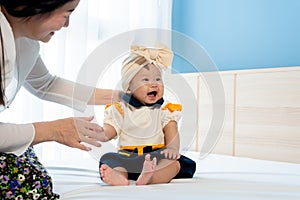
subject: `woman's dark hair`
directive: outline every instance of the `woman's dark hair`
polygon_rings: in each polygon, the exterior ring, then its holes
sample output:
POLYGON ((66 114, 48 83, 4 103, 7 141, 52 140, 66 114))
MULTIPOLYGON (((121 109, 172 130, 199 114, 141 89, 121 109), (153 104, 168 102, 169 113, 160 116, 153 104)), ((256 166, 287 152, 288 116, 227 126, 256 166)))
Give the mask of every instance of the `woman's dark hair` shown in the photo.
POLYGON ((52 11, 62 6, 68 2, 72 1, 74 0, 0 0, 0 5, 3 6, 8 13, 9 14, 15 17, 30 17, 39 14, 47 13, 52 11))
MULTIPOLYGON (((4 8, 8 14, 15 17, 26 18, 36 15, 41 14, 52 12, 54 10, 73 0, 0 0, 0 6, 4 8)), ((5 105, 5 80, 3 80, 2 74, 5 74, 5 58, 4 47, 3 43, 5 39, 2 34, 1 27, 0 28, 0 45, 1 43, 0 49, 2 53, 2 55, 0 59, 0 105, 5 105)))

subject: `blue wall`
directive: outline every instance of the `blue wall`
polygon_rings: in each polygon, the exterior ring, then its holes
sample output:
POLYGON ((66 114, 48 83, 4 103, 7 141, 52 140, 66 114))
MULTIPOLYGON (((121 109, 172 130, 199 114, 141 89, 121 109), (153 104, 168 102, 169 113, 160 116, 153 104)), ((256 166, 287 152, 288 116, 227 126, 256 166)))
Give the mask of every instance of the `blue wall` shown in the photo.
MULTIPOLYGON (((227 70, 257 68, 269 68, 300 65, 300 0, 173 0, 172 29, 190 37, 198 43, 207 51, 219 70, 227 70)), ((194 72, 195 69, 181 61, 178 56, 175 56, 173 67, 176 71, 185 72, 194 72)))

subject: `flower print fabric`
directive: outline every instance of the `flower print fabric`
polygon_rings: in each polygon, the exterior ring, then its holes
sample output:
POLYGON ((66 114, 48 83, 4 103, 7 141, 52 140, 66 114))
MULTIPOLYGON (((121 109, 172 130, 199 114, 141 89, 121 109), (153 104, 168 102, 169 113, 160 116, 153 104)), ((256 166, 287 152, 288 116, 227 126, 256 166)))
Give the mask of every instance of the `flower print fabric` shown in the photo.
POLYGON ((15 154, 4 153, 0 153, 0 189, 1 187, 0 195, 0 199, 12 199, 23 200, 27 199, 34 200, 34 199, 49 200, 59 199, 59 195, 52 192, 53 188, 52 180, 43 166, 39 161, 38 157, 36 156, 32 147, 29 147, 25 153, 20 156, 16 156, 15 154))

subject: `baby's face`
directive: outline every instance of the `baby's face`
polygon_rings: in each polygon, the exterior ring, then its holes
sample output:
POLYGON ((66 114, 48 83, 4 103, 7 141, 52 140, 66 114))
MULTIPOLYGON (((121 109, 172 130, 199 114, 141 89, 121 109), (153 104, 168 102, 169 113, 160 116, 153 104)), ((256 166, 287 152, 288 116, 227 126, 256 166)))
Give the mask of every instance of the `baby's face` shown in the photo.
POLYGON ((162 79, 161 72, 156 66, 152 64, 148 64, 148 65, 142 68, 134 77, 131 81, 129 87, 130 92, 132 93, 135 98, 145 105, 148 104, 152 104, 156 102, 163 97, 164 91, 164 87, 162 79))

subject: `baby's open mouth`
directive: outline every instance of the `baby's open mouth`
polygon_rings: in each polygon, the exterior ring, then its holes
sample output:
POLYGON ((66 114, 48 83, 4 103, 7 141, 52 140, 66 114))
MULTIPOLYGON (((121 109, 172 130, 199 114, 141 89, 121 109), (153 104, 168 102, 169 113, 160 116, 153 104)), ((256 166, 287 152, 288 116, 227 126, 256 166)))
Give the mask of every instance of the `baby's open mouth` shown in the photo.
POLYGON ((156 96, 157 95, 157 91, 153 91, 146 94, 149 96, 156 96))

